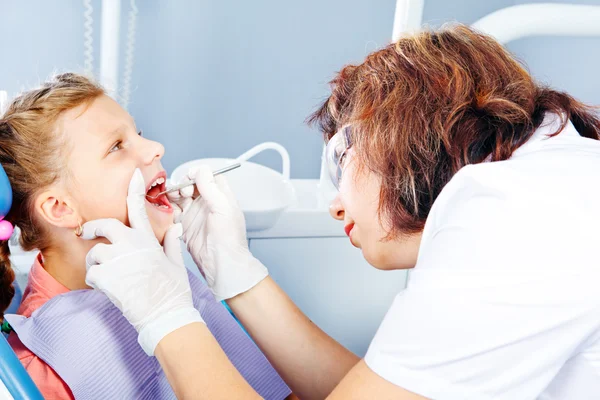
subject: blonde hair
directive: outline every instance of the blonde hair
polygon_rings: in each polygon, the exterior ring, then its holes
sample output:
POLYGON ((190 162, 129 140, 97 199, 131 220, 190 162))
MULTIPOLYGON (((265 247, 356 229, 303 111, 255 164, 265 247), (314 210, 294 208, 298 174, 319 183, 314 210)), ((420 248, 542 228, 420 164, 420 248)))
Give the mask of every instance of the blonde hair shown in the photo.
MULTIPOLYGON (((42 251, 50 245, 50 239, 39 223, 32 211, 33 202, 37 193, 56 182, 63 172, 67 148, 65 139, 58 130, 57 121, 61 114, 80 105, 88 103, 105 93, 98 84, 83 76, 72 73, 59 74, 38 88, 28 91, 15 98, 0 119, 0 163, 5 170, 12 187, 13 195, 13 202, 10 213, 4 218, 20 229, 20 244, 24 250, 38 249, 42 251)), ((2 241, 0 245, 0 312, 4 311, 9 305, 14 295, 14 273, 10 265, 8 241, 2 241)))

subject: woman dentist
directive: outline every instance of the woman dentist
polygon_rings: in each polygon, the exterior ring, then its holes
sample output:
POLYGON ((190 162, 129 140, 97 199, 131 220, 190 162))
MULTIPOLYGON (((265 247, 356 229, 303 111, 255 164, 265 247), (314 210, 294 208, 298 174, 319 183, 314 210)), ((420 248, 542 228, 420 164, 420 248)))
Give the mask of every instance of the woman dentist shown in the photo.
MULTIPOLYGON (((600 223, 600 122, 594 111, 567 95, 536 84, 528 74, 496 41, 460 25, 406 37, 368 56, 361 65, 345 67, 332 82, 332 94, 312 118, 326 136, 329 168, 340 193, 331 206, 332 217, 343 221, 351 241, 374 267, 385 270, 413 268, 408 288, 398 294, 362 361, 314 325, 268 275, 268 271, 248 250, 243 215, 225 181, 203 167, 193 174, 201 198, 180 192, 171 200, 179 205, 183 239, 216 298, 226 302, 295 394, 304 399, 596 399, 600 394, 600 318, 598 230, 600 223)), ((165 253, 149 230, 144 209, 144 186, 137 172, 132 179, 128 201, 131 228, 107 219, 84 224, 84 238, 107 237, 112 244, 96 246, 88 256, 88 284, 105 292, 139 332, 139 342, 148 354, 156 356, 179 398, 246 399, 258 397, 226 358, 193 306, 181 255, 165 253)))

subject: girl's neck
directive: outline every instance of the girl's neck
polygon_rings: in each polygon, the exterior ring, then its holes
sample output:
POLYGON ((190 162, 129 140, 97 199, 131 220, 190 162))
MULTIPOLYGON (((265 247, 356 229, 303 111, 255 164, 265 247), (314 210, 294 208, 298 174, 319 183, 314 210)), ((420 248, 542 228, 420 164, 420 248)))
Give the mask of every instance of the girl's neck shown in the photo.
POLYGON ((89 250, 88 246, 76 245, 47 249, 43 251, 43 267, 53 278, 70 290, 86 289, 90 287, 85 282, 86 269, 85 260, 87 253, 89 250))

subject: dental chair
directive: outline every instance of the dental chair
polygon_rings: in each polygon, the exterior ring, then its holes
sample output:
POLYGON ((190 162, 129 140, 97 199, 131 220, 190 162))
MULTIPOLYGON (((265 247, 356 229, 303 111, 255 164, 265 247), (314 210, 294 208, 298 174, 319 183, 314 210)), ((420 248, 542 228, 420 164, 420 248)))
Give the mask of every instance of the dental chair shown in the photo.
MULTIPOLYGON (((31 378, 17 357, 8 343, 4 334, 0 334, 0 399, 31 400, 43 400, 43 397, 31 378)), ((8 179, 4 170, 0 164, 0 223, 3 225, 0 239, 7 240, 12 232, 12 226, 8 222, 3 220, 4 216, 8 213, 12 204, 12 190, 8 179)), ((21 291, 15 281, 15 297, 7 311, 12 312, 16 311, 21 298, 21 291)))
POLYGON ((0 399, 31 400, 43 400, 43 397, 31 378, 17 357, 8 343, 4 335, 0 335, 0 399))

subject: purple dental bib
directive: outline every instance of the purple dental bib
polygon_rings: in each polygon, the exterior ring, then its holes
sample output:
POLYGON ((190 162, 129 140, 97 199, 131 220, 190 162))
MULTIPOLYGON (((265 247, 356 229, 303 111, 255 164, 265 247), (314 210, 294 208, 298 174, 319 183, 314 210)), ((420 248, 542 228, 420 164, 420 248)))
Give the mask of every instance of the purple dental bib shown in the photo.
MULTIPOLYGON (((137 343, 137 332, 102 292, 92 290, 78 290, 59 295, 51 299, 27 318, 19 315, 4 315, 24 345, 51 367, 68 385, 76 399, 148 399, 159 400, 176 398, 156 358, 147 356, 137 343)), ((208 327, 232 363, 254 389, 265 399, 282 400, 292 393, 255 344, 246 334, 222 304, 216 301, 206 286, 195 276, 188 271, 189 279, 193 294, 194 305, 200 312, 208 327)))

